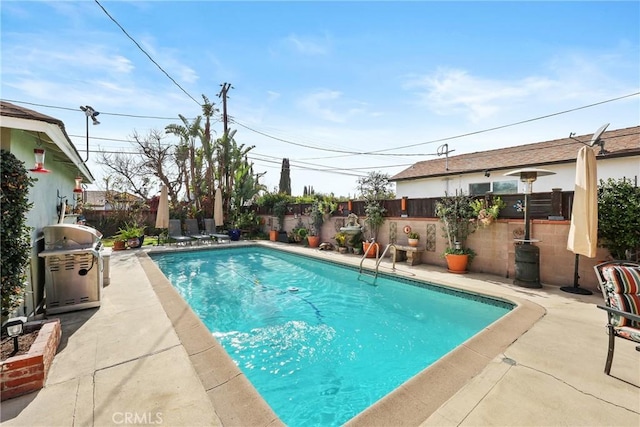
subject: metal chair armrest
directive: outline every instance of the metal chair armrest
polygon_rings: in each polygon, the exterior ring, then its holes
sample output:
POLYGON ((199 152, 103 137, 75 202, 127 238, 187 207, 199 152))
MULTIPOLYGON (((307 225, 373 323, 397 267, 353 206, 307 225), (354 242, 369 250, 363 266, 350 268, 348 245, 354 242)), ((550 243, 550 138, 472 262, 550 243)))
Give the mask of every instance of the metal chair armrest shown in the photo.
POLYGON ((619 310, 614 308, 602 305, 597 305, 598 308, 606 311, 612 314, 615 314, 626 318, 632 321, 639 322, 640 322, 640 315, 624 311, 619 310))

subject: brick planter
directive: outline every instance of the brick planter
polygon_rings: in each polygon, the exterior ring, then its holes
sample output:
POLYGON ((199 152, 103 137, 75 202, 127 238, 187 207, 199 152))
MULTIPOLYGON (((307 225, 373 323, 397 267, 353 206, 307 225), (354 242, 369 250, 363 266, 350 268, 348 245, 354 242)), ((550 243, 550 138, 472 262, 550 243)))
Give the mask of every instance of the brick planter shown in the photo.
POLYGON ((1 396, 2 401, 39 390, 44 386, 50 366, 53 360, 61 338, 61 327, 59 318, 42 324, 38 335, 27 354, 10 357, 1 363, 1 396))

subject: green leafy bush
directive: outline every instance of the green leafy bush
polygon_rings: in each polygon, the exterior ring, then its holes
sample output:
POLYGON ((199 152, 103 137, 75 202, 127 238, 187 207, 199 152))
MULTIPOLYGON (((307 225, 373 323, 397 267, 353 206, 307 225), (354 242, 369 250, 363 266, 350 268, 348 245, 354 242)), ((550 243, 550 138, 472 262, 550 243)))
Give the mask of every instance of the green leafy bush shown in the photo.
POLYGON ((634 256, 640 248, 640 188, 633 185, 631 181, 626 179, 615 180, 610 178, 605 181, 601 179, 598 191, 598 233, 599 243, 608 249, 612 257, 616 259, 627 259, 629 255, 634 256))
POLYGON ((22 304, 26 285, 26 271, 30 258, 31 245, 30 238, 30 229, 26 224, 26 215, 32 206, 28 199, 29 188, 33 186, 35 179, 29 177, 23 163, 7 150, 1 150, 0 205, 2 210, 0 236, 1 260, 1 284, 2 318, 7 317, 22 304))

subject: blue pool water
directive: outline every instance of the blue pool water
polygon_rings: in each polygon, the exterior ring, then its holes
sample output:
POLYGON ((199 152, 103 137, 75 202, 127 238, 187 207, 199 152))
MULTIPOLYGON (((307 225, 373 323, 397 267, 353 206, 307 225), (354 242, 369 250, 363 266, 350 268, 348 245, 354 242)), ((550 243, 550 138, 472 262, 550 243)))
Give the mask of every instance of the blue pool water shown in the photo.
POLYGON ((376 280, 370 275, 360 275, 356 269, 261 247, 241 247, 155 255, 151 257, 285 424, 290 426, 341 425, 362 411, 510 310, 513 306, 503 302, 470 295, 409 280, 380 276, 376 280))

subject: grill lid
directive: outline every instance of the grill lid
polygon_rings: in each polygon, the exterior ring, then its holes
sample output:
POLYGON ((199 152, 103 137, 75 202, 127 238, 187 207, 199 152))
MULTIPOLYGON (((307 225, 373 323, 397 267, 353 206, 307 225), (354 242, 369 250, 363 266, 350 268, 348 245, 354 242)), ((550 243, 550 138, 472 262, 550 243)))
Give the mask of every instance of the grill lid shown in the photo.
POLYGON ((99 243, 103 234, 94 228, 88 226, 76 224, 55 224, 43 227, 45 243, 45 250, 66 249, 77 249, 92 248, 99 243))

